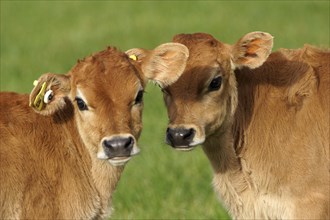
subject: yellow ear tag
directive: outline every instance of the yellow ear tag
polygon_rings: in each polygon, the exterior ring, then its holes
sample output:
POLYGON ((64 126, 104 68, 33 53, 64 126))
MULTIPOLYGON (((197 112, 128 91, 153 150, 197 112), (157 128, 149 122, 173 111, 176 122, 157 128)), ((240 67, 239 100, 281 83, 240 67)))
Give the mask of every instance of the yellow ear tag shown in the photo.
POLYGON ((42 109, 43 105, 44 101, 43 103, 46 87, 46 83, 45 81, 42 85, 41 89, 40 90, 33 103, 33 106, 37 108, 40 111, 42 109))
POLYGON ((129 58, 135 61, 137 60, 137 56, 133 54, 134 55, 130 55, 129 58))

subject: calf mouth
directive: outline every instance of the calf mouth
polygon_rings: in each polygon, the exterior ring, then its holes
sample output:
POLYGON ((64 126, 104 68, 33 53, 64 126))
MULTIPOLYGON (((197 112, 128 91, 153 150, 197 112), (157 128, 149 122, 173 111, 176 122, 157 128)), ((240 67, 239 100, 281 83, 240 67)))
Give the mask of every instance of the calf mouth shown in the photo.
POLYGON ((191 151, 194 149, 195 149, 196 146, 175 146, 171 145, 172 148, 178 151, 186 152, 191 151))
POLYGON ((129 156, 116 156, 108 159, 109 162, 114 166, 122 166, 126 164, 132 157, 138 154, 139 154, 140 150, 136 145, 132 150, 129 156))
POLYGON ((178 145, 174 142, 171 140, 170 141, 167 137, 166 142, 166 144, 170 145, 172 148, 178 151, 186 151, 184 152, 190 151, 196 148, 197 145, 190 144, 184 145, 180 144, 178 145))
POLYGON ((109 163, 114 166, 123 166, 134 156, 138 154, 139 154, 140 150, 137 146, 134 146, 130 153, 126 155, 127 154, 123 154, 111 155, 109 154, 103 150, 99 151, 97 155, 97 158, 103 160, 108 160, 109 163))
POLYGON ((112 164, 114 166, 122 166, 126 164, 132 157, 130 156, 128 157, 115 157, 107 160, 111 163, 109 164, 112 164))

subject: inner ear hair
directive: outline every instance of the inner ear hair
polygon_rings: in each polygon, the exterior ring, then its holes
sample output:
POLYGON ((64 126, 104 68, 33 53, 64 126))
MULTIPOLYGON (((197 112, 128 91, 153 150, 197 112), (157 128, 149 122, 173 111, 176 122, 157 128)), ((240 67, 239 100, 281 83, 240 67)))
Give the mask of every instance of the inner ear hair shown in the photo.
POLYGON ((142 70, 148 79, 157 83, 161 87, 165 87, 175 82, 181 75, 184 71, 189 54, 188 48, 182 44, 176 43, 164 43, 155 48, 148 56, 148 58, 144 61, 142 66, 142 70))
POLYGON ((258 67, 262 65, 268 57, 271 52, 273 45, 273 36, 268 33, 262 32, 251 32, 241 38, 232 48, 232 60, 234 64, 237 68, 246 67, 253 69, 258 67))

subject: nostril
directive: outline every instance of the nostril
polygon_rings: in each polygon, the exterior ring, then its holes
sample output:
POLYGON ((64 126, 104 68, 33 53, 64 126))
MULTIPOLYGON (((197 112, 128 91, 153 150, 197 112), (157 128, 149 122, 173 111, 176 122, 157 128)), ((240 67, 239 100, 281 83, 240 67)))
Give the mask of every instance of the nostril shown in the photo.
POLYGON ((183 138, 186 139, 192 139, 193 135, 194 137, 195 130, 191 128, 192 129, 185 130, 183 133, 183 138))
POLYGON ((128 137, 130 138, 127 138, 125 145, 124 143, 124 148, 128 148, 133 147, 134 143, 134 141, 132 137, 128 137))
POLYGON ((112 141, 110 140, 104 140, 102 144, 104 146, 102 147, 108 148, 112 148, 112 141))
POLYGON ((173 145, 174 137, 174 130, 169 128, 167 128, 166 133, 166 141, 171 144, 173 145))

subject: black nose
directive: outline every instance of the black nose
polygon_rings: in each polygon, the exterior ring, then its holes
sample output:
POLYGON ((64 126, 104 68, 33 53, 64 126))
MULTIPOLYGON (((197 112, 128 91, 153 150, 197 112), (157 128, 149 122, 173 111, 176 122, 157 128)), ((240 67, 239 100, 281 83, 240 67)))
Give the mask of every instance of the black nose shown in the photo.
POLYGON ((132 150, 134 145, 134 139, 131 137, 124 137, 126 138, 120 137, 114 137, 110 139, 105 139, 102 144, 105 152, 108 157, 110 158, 117 157, 121 157, 119 156, 125 157, 130 156, 132 150))
POLYGON ((193 139, 195 134, 195 130, 191 128, 189 129, 182 128, 178 128, 172 129, 173 128, 168 128, 166 132, 166 140, 167 144, 169 144, 174 147, 180 147, 189 146, 193 139))

